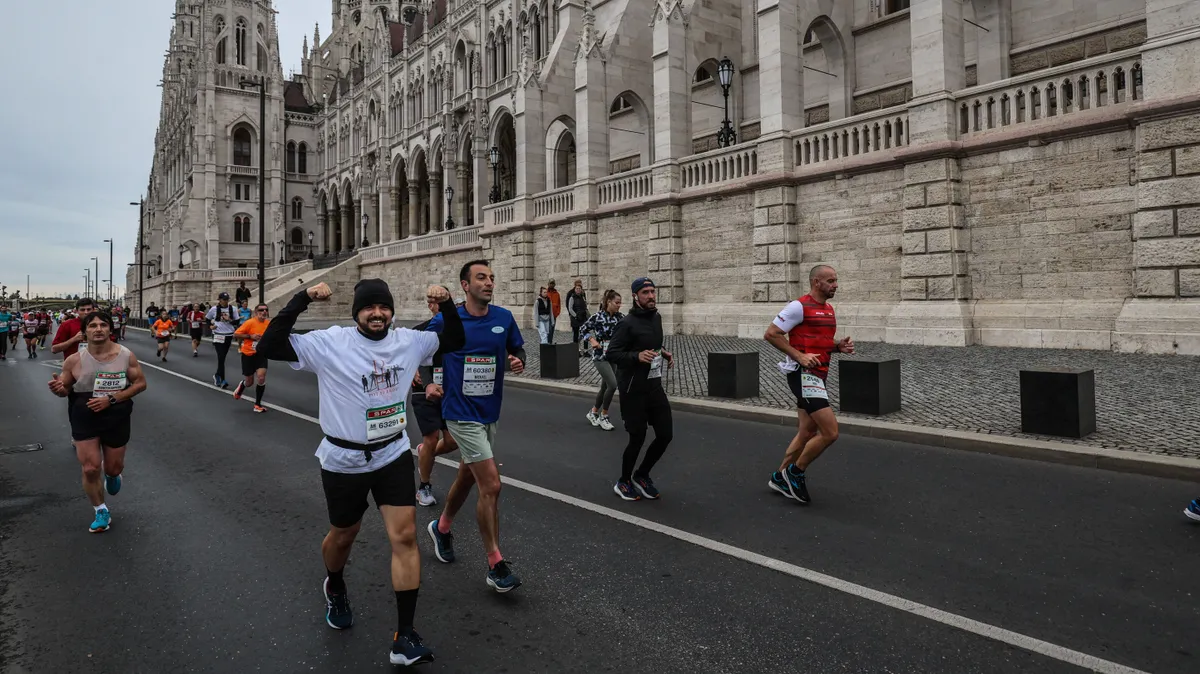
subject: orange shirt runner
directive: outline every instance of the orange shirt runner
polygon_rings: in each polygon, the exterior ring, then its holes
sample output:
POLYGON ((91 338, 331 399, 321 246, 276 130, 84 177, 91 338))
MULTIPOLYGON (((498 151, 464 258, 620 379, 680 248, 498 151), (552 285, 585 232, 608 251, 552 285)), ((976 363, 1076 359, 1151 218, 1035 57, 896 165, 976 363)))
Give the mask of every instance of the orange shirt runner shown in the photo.
POLYGON ((235 332, 235 338, 240 337, 244 338, 240 347, 240 351, 243 355, 252 356, 256 354, 257 342, 250 338, 254 336, 261 336, 265 331, 271 320, 261 320, 256 316, 242 323, 235 332))
POLYGON ((160 318, 153 324, 152 329, 156 337, 161 338, 166 338, 170 336, 176 324, 169 319, 164 320, 160 318))

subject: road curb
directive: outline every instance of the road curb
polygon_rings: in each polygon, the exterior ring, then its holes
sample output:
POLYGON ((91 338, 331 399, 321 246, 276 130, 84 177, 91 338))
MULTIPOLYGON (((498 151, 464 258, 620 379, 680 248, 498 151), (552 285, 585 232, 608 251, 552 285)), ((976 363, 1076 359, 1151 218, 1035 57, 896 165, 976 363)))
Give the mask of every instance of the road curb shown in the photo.
MULTIPOLYGON (((840 418, 839 423, 840 431, 853 435, 953 449, 1128 473, 1200 482, 1200 460, 1082 446, 1053 441, 1017 438, 868 419, 840 418)), ((794 413, 788 410, 754 407, 727 402, 677 397, 669 397, 674 409, 733 419, 793 427, 796 422, 794 413)), ((505 383, 519 388, 570 395, 582 398, 594 398, 597 388, 582 385, 509 376, 505 383)))

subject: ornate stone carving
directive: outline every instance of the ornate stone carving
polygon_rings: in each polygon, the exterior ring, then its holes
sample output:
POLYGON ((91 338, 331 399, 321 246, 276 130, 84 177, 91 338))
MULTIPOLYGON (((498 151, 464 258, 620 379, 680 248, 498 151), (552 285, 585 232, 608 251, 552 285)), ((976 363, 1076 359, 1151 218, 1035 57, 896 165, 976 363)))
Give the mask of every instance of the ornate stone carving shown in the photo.
POLYGON ((657 23, 660 19, 669 21, 674 20, 682 21, 686 26, 688 19, 683 10, 683 0, 655 0, 655 5, 650 24, 652 26, 657 23))
POLYGON ((575 61, 583 60, 595 57, 605 61, 605 56, 601 49, 603 35, 598 34, 595 27, 595 15, 590 0, 585 0, 582 18, 582 25, 579 33, 578 44, 575 61))

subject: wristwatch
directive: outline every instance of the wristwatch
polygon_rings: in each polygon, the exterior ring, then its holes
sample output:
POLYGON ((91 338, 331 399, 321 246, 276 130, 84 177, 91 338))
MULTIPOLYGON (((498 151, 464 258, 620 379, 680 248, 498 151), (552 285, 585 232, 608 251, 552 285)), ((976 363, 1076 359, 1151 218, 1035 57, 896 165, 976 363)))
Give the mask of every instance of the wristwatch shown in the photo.
POLYGON ((116 405, 118 401, 117 400, 114 395, 108 393, 107 398, 107 399, 110 405, 116 405))

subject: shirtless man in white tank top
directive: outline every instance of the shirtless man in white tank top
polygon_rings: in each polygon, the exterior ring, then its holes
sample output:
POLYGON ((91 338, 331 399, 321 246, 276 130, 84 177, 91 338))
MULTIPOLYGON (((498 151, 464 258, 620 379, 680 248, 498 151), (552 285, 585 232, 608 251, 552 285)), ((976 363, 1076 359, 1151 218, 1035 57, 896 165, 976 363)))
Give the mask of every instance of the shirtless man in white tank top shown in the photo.
POLYGON ((69 410, 72 436, 82 471, 83 487, 94 509, 95 518, 88 530, 93 533, 107 531, 111 523, 111 515, 104 501, 104 490, 114 496, 120 489, 126 448, 130 435, 130 421, 133 404, 132 398, 146 389, 146 381, 137 358, 130 350, 110 340, 113 323, 109 314, 95 312, 83 317, 83 329, 87 339, 87 350, 81 349, 64 361, 61 375, 56 374, 49 383, 50 391, 61 397, 67 397, 69 392, 74 394, 69 410))

